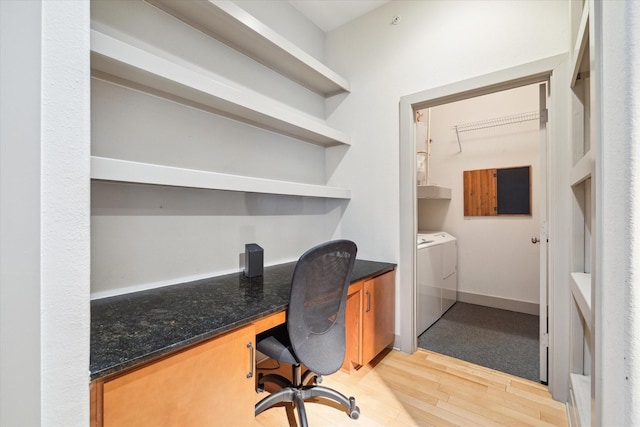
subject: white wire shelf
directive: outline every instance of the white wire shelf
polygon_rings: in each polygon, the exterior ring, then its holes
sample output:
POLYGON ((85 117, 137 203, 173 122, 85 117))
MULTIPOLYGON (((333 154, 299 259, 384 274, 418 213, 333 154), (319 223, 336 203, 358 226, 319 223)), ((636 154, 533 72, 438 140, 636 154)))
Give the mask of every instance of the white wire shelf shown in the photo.
POLYGON ((460 152, 462 152, 459 133, 465 132, 513 124, 536 120, 540 119, 540 111, 532 111, 494 118, 460 124, 453 126, 457 137, 460 152))

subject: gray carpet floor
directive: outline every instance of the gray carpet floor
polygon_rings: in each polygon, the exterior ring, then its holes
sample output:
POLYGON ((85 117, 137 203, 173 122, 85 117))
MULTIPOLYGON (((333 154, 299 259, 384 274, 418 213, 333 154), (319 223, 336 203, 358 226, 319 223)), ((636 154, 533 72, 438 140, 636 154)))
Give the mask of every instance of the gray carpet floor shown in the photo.
POLYGON ((457 302, 435 323, 417 338, 419 347, 528 379, 539 382, 539 317, 537 316, 465 303, 457 302))

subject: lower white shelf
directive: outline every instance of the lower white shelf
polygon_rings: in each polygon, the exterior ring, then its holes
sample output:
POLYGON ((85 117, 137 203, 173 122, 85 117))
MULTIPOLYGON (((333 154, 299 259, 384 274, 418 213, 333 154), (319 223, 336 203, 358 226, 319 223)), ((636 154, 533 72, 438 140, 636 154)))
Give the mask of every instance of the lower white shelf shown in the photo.
POLYGON ((572 425, 578 426, 590 426, 591 424, 590 418, 591 412, 591 380, 589 376, 577 374, 570 374, 570 401, 572 421, 572 425))
POLYGON ((326 186, 291 182, 227 174, 137 162, 93 156, 91 160, 91 179, 100 180, 169 186, 258 193, 341 199, 350 199, 352 192, 348 189, 326 186))

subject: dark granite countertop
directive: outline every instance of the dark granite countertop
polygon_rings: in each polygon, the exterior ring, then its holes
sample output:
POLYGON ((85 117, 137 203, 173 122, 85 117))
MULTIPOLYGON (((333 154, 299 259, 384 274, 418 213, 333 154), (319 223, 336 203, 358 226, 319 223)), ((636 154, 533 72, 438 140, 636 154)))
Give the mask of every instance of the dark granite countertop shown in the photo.
MULTIPOLYGON (((284 309, 288 306, 289 289, 295 262, 264 268, 264 276, 251 279, 245 277, 242 272, 91 301, 91 326, 90 379, 94 380, 109 375, 218 335, 284 309)), ((352 283, 392 270, 396 264, 360 260, 356 260, 351 279, 352 283)))

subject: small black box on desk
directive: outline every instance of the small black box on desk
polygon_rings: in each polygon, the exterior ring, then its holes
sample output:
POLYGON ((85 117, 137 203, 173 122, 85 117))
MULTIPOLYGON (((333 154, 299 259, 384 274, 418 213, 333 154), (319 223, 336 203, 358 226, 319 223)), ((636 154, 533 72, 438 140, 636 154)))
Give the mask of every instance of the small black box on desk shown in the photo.
POLYGON ((255 277, 263 275, 263 248, 258 245, 254 243, 250 243, 245 245, 245 266, 244 273, 246 277, 255 277))

